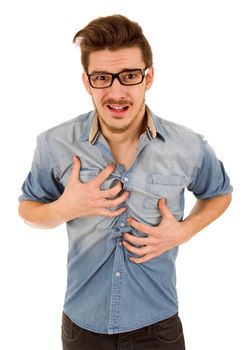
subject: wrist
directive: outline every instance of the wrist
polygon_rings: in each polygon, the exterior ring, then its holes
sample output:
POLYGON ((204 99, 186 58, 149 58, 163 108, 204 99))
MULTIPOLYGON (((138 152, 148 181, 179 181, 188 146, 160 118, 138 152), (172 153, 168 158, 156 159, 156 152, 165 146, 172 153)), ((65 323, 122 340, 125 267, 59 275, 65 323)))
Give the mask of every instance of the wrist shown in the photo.
POLYGON ((182 244, 186 242, 192 238, 196 232, 194 232, 194 227, 190 219, 185 219, 184 221, 180 222, 181 227, 180 244, 182 244))
POLYGON ((51 214, 50 214, 53 219, 54 220, 56 225, 59 225, 66 222, 70 220, 71 219, 67 217, 65 210, 61 202, 60 197, 59 199, 54 201, 54 202, 48 204, 49 208, 51 214))

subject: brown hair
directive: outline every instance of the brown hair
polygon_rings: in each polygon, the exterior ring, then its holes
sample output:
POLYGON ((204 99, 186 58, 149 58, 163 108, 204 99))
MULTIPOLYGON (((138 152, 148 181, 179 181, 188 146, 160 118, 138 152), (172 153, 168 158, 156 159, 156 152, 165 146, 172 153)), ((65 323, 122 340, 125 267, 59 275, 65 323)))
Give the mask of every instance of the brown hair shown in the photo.
POLYGON ((85 71, 88 71, 89 56, 92 52, 105 49, 116 50, 122 48, 135 47, 139 47, 141 50, 144 62, 148 67, 152 66, 152 50, 147 40, 144 35, 141 27, 135 22, 130 21, 128 18, 121 15, 114 15, 110 16, 97 18, 92 21, 86 26, 75 34, 73 42, 79 44, 81 51, 81 62, 85 71))

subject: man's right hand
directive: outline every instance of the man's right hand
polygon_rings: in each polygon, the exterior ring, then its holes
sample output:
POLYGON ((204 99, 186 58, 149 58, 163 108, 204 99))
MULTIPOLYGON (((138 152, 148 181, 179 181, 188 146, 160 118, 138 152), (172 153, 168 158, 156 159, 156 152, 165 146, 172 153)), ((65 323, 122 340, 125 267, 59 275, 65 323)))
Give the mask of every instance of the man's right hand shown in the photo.
POLYGON ((96 178, 86 183, 82 183, 80 180, 80 174, 81 164, 78 157, 74 156, 73 159, 73 164, 72 171, 64 191, 60 198, 54 202, 54 206, 60 216, 62 221, 69 221, 76 218, 88 216, 98 216, 115 217, 123 213, 127 209, 123 207, 113 210, 114 211, 108 209, 115 208, 127 199, 129 194, 128 192, 124 192, 116 198, 113 198, 122 191, 122 185, 119 181, 113 188, 106 190, 101 190, 101 186, 113 172, 115 168, 115 165, 111 164, 106 167, 96 178))

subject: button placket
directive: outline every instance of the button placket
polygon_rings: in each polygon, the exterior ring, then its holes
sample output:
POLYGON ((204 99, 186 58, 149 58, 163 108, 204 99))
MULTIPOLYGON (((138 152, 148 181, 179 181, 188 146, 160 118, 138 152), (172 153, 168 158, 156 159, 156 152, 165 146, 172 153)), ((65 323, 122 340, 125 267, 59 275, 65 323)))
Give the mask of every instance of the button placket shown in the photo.
MULTIPOLYGON (((125 231, 125 228, 128 226, 127 223, 128 214, 127 209, 123 214, 120 223, 120 230, 122 233, 122 230, 125 231)), ((129 191, 130 189, 130 179, 128 175, 122 175, 122 179, 123 189, 125 191, 129 191)), ((127 206, 127 199, 124 203, 125 206, 127 206)))
POLYGON ((121 179, 123 185, 123 189, 126 190, 130 190, 131 186, 131 173, 128 173, 126 172, 122 174, 121 179))
POLYGON ((108 329, 108 333, 111 334, 117 333, 119 331, 120 317, 120 310, 121 290, 121 286, 123 275, 123 258, 124 260, 123 252, 122 248, 117 246, 115 253, 114 263, 112 275, 112 287, 111 294, 110 309, 110 313, 108 329))
MULTIPOLYGON (((117 224, 120 232, 124 232, 126 227, 128 226, 127 223, 128 213, 127 209, 125 212, 121 214, 118 218, 118 222, 117 224)), ((127 208, 127 202, 126 200, 123 204, 122 202, 122 206, 126 206, 127 208)))
POLYGON ((126 232, 127 232, 127 228, 128 226, 127 221, 128 215, 125 215, 125 213, 122 217, 121 216, 118 224, 119 226, 119 230, 121 233, 126 232))

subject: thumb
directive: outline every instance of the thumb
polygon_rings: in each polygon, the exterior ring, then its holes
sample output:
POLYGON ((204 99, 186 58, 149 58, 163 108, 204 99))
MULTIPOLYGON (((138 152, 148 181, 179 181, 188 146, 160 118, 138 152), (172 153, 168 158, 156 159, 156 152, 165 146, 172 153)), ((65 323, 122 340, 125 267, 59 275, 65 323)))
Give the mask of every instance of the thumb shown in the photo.
POLYGON ((73 182, 80 181, 80 172, 81 164, 80 160, 77 156, 73 156, 73 162, 71 174, 69 178, 69 182, 73 182))
POLYGON ((166 204, 166 202, 164 198, 161 198, 158 203, 158 206, 160 210, 162 216, 162 220, 167 220, 171 218, 173 216, 166 204))

